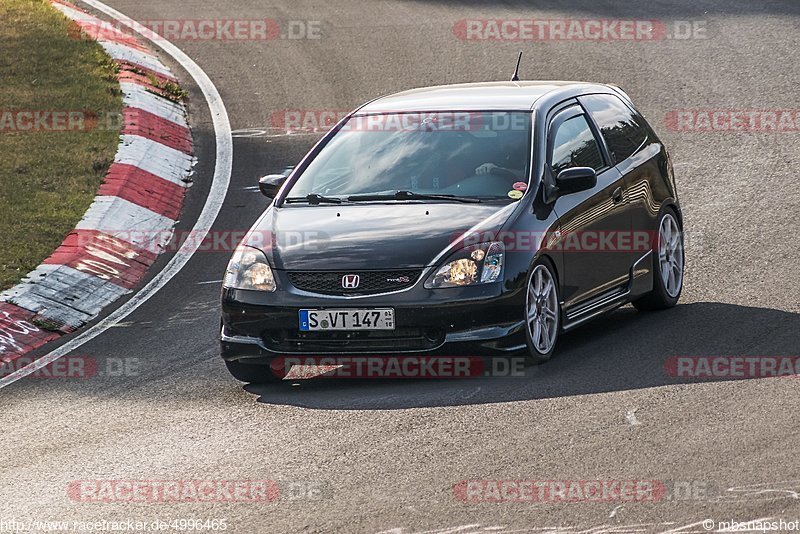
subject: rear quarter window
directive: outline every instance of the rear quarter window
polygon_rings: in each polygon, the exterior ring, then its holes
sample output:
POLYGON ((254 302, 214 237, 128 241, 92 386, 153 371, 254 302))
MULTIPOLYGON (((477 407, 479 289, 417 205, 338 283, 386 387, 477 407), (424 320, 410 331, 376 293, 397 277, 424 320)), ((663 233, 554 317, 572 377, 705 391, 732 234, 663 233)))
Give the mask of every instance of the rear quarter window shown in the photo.
POLYGON ((579 97, 579 100, 597 124, 613 158, 614 164, 620 163, 635 153, 644 143, 648 136, 647 124, 641 115, 630 108, 619 98, 612 95, 598 94, 579 97))

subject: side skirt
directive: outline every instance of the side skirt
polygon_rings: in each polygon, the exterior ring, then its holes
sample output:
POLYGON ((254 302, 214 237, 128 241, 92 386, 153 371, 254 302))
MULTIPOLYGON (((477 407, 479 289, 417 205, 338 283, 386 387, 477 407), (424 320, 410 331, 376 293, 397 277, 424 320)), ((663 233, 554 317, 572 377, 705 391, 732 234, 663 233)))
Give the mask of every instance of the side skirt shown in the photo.
POLYGON ((651 249, 631 265, 628 283, 612 289, 607 292, 585 302, 579 303, 569 309, 565 310, 562 319, 563 331, 569 331, 602 314, 617 308, 652 290, 653 286, 653 252, 651 249))

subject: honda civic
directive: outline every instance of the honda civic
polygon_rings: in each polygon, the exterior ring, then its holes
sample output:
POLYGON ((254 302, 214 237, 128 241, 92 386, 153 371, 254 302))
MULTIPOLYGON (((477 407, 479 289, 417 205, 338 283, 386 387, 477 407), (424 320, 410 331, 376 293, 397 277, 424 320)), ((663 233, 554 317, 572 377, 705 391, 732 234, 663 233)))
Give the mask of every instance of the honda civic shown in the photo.
POLYGON ((576 82, 527 82, 513 81, 449 85, 410 90, 379 98, 354 110, 328 131, 291 171, 260 179, 261 192, 273 199, 236 250, 225 272, 222 294, 221 351, 230 373, 244 382, 262 382, 278 378, 269 365, 275 358, 302 355, 349 355, 504 356, 522 354, 533 364, 549 360, 561 335, 610 310, 631 302, 639 311, 674 307, 682 291, 684 265, 683 221, 668 151, 625 92, 615 86, 576 82))

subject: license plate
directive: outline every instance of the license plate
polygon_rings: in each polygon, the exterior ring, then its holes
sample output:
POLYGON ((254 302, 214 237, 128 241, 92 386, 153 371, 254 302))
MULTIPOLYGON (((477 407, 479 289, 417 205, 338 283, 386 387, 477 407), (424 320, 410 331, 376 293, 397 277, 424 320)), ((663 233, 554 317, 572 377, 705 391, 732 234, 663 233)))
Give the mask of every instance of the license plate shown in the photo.
POLYGON ((348 331, 371 330, 394 330, 395 326, 394 319, 394 310, 390 308, 379 308, 375 309, 354 309, 300 310, 299 317, 300 331, 348 331))

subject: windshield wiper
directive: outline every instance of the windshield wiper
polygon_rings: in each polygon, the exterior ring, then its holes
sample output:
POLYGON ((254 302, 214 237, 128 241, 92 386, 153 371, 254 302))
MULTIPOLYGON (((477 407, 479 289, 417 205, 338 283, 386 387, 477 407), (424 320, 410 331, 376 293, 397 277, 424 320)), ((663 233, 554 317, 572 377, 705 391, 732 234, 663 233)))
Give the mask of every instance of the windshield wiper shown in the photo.
POLYGON ((318 204, 322 203, 341 204, 343 199, 332 197, 328 197, 314 193, 310 193, 304 197, 288 197, 284 200, 289 203, 296 202, 307 202, 310 204, 318 204))
POLYGON ((399 190, 393 193, 383 193, 356 195, 348 196, 347 201, 370 201, 393 200, 440 200, 453 201, 467 203, 482 203, 481 199, 470 197, 461 197, 453 195, 443 194, 423 194, 405 190, 399 190))

